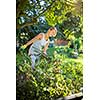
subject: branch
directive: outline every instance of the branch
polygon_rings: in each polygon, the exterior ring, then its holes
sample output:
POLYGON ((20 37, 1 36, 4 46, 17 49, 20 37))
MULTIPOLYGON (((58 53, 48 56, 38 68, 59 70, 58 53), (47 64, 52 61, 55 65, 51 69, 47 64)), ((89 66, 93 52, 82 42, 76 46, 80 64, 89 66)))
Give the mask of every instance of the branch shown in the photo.
POLYGON ((19 24, 15 27, 18 29, 23 28, 27 26, 33 25, 35 23, 33 22, 30 22, 20 25, 19 24))

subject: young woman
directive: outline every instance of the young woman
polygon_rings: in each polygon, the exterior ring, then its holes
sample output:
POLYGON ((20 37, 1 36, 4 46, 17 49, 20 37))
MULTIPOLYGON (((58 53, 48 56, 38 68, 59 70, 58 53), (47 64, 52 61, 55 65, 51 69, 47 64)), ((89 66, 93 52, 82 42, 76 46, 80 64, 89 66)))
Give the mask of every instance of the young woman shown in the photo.
POLYGON ((34 70, 35 62, 35 61, 39 59, 39 57, 40 53, 38 52, 43 51, 44 54, 46 55, 47 54, 46 51, 48 49, 49 41, 49 37, 55 37, 57 33, 57 31, 56 27, 52 27, 48 29, 47 33, 41 33, 36 36, 31 40, 21 47, 24 49, 29 45, 32 44, 29 49, 29 56, 31 57, 32 63, 32 67, 34 70))

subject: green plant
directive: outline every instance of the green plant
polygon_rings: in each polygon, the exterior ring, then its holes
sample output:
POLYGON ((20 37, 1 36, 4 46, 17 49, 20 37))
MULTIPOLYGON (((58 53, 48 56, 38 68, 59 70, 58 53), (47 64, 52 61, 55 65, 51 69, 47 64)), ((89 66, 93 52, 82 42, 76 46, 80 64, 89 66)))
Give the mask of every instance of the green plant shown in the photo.
POLYGON ((83 75, 82 70, 83 66, 81 61, 79 62, 78 63, 77 59, 70 59, 66 56, 61 54, 56 53, 53 57, 49 63, 48 62, 45 58, 42 58, 40 62, 36 67, 35 70, 32 70, 29 62, 29 59, 25 59, 28 58, 27 54, 25 54, 21 53, 24 54, 20 56, 18 53, 17 58, 17 63, 18 69, 16 73, 16 88, 17 100, 55 100, 55 99, 63 96, 67 96, 71 94, 80 92, 80 89, 83 85, 83 75), (24 61, 25 60, 27 61, 24 61))

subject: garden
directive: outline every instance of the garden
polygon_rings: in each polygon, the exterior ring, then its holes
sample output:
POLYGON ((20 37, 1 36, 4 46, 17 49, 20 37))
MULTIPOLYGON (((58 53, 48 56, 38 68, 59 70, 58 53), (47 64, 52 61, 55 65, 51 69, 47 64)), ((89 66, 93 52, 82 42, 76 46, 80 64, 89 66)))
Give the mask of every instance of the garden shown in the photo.
POLYGON ((82 0, 70 0, 25 0, 27 1, 21 0, 17 0, 16 5, 17 5, 16 26, 16 99, 19 100, 55 100, 61 97, 70 96, 70 95, 82 92, 83 84, 83 34, 82 27, 83 29, 83 24, 82 20, 83 20, 82 10, 83 4, 82 0), (45 57, 41 54, 40 60, 36 62, 36 64, 34 71, 31 66, 31 60, 28 54, 29 46, 25 49, 24 50, 20 48, 23 45, 28 41, 37 35, 41 32, 47 33, 46 32, 50 26, 55 26, 57 29, 57 35, 54 40, 54 38, 50 38, 50 41, 54 41, 53 43, 51 42, 47 51, 47 57, 45 57), (58 45, 57 41, 56 43, 54 42, 60 39, 66 41, 66 43, 65 44, 61 43, 58 45))

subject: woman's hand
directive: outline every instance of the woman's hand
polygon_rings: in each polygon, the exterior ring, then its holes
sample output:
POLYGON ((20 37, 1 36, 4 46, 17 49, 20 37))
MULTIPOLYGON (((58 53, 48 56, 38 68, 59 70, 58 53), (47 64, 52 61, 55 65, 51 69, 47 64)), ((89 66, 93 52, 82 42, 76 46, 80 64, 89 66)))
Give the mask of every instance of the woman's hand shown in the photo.
POLYGON ((44 51, 43 54, 47 55, 46 51, 45 53, 44 51))
POLYGON ((22 44, 21 49, 24 49, 28 46, 24 45, 23 45, 22 44))

